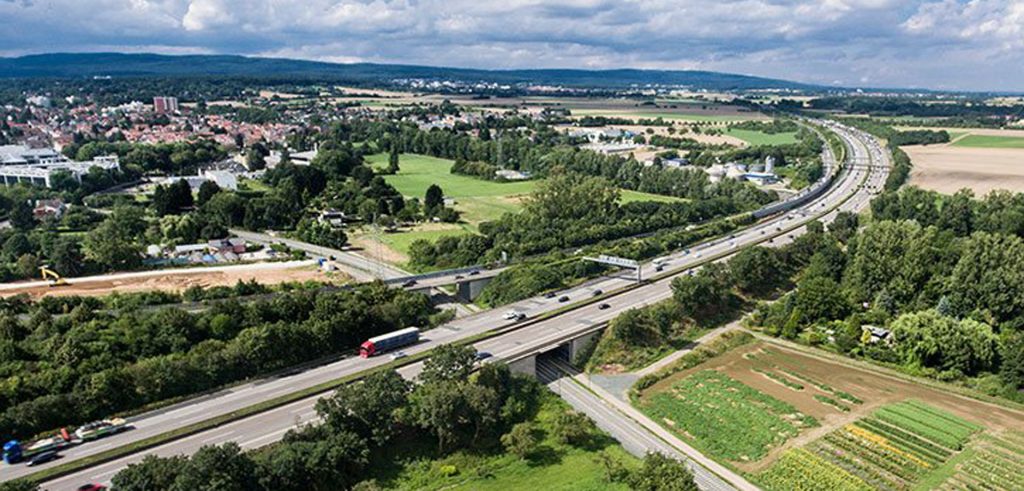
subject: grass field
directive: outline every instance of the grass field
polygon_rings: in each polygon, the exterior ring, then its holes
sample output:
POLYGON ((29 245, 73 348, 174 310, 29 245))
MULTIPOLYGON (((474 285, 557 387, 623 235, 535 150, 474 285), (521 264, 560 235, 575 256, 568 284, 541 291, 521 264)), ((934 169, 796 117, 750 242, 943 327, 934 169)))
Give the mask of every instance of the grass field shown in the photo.
MULTIPOLYGON (((582 449, 558 443, 550 434, 553 419, 568 406, 552 394, 545 391, 543 405, 533 422, 544 437, 536 456, 524 461, 509 454, 494 452, 475 453, 462 451, 440 459, 423 459, 410 461, 393 469, 388 469, 376 478, 384 489, 405 490, 436 490, 529 491, 544 490, 573 491, 627 491, 627 486, 605 482, 603 465, 597 459, 598 453, 603 451, 630 468, 635 467, 639 462, 604 433, 582 449), (454 475, 444 475, 443 466, 454 466, 454 475)), ((428 447, 420 454, 430 454, 428 447)), ((409 452, 408 448, 395 450, 409 452)))
POLYGON ((1024 137, 1002 136, 991 135, 969 134, 953 142, 951 146, 978 148, 1003 148, 1024 149, 1024 137))
MULTIPOLYGON (((368 232, 356 233, 354 242, 361 242, 369 254, 373 255, 375 246, 369 242, 378 242, 392 250, 376 255, 392 263, 406 262, 410 243, 418 239, 433 240, 443 236, 476 232, 479 223, 496 220, 506 213, 516 213, 522 208, 521 200, 532 192, 539 181, 496 182, 450 173, 453 162, 449 160, 414 154, 401 154, 399 174, 384 177, 387 181, 405 196, 423 199, 427 188, 433 184, 440 185, 446 197, 454 199, 454 208, 461 213, 462 222, 458 224, 424 224, 401 232, 376 235, 368 232), (360 237, 368 240, 359 241, 360 237)), ((649 201, 667 202, 684 201, 684 199, 631 191, 623 189, 620 202, 649 201)), ((388 154, 380 153, 366 157, 368 164, 375 168, 387 167, 388 154)))
POLYGON ((788 132, 771 134, 758 131, 734 128, 730 128, 724 133, 740 139, 752 146, 765 145, 783 145, 797 142, 796 136, 796 132, 788 132))

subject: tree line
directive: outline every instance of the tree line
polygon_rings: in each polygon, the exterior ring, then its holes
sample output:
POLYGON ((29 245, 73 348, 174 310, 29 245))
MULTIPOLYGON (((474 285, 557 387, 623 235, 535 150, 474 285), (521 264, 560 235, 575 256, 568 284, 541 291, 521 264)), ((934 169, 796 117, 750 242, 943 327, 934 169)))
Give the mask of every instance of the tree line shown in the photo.
POLYGON ((60 304, 63 313, 52 314, 52 302, 28 303, 18 299, 5 300, 0 311, 0 408, 0 434, 23 439, 39 432, 93 420, 159 401, 187 395, 326 356, 351 353, 368 337, 408 326, 430 327, 435 312, 425 297, 375 283, 335 292, 299 291, 283 292, 270 299, 242 303, 233 299, 215 303, 199 313, 191 313, 175 307, 147 310, 108 311, 84 299, 63 299, 60 304))

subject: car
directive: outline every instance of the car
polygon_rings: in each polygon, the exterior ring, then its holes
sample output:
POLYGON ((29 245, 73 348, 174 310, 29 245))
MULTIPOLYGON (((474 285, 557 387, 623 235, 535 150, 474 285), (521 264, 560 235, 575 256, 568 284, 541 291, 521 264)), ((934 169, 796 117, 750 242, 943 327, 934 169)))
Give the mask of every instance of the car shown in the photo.
POLYGON ((776 229, 776 231, 780 231, 782 230, 780 226, 777 226, 776 229))
POLYGON ((460 279, 464 279, 464 276, 462 275, 456 275, 454 278, 458 280, 460 279))
POLYGON ((563 295, 558 298, 559 303, 560 302, 563 303, 569 301, 569 296, 565 295, 563 295))
POLYGON ((698 252, 695 256, 696 258, 700 258, 702 255, 702 253, 698 252))
POLYGON ((508 320, 513 320, 517 319, 522 315, 524 315, 522 313, 514 310, 508 310, 510 311, 506 311, 503 315, 503 319, 508 320))
POLYGON ((599 289, 597 289, 592 292, 592 296, 599 296, 603 294, 604 293, 603 290, 599 289))
POLYGON ((556 293, 554 292, 548 292, 544 294, 543 297, 547 299, 555 298, 556 297, 556 293))
POLYGON ((660 272, 664 270, 664 266, 660 264, 656 266, 655 269, 656 272, 660 272))
POLYGON ((769 238, 768 241, 769 243, 773 243, 774 242, 774 238, 769 238))
POLYGON ((484 351, 478 351, 475 355, 474 360, 475 362, 479 362, 483 360, 487 359, 493 356, 492 353, 484 351))
POLYGON ((765 234, 765 231, 764 230, 760 230, 760 234, 763 235, 765 234))
POLYGON ((78 487, 76 491, 103 491, 108 489, 107 487, 101 484, 95 483, 88 483, 78 487))
POLYGON ((480 273, 480 271, 478 270, 473 270, 468 273, 468 275, 473 276, 479 275, 480 273))
POLYGON ((402 283, 402 287, 409 287, 413 286, 417 284, 417 281, 415 280, 411 280, 411 279, 402 283))
POLYGON ((408 356, 404 351, 399 351, 391 354, 390 357, 391 360, 398 360, 404 358, 408 356))
POLYGON ((37 454, 31 458, 27 465, 31 467, 52 461, 58 458, 58 454, 56 450, 49 450, 37 454))
POLYGON ((607 303, 602 303, 598 305, 598 309, 601 310, 605 310, 610 308, 611 306, 607 303))

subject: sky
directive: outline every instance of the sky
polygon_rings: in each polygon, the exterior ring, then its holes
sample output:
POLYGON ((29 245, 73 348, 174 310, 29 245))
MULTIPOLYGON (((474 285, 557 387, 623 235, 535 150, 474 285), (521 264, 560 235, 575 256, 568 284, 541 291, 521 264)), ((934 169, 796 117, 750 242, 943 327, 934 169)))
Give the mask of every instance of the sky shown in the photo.
POLYGON ((109 51, 178 54, 210 53, 295 58, 340 62, 372 62, 484 68, 638 68, 714 70, 837 86, 924 88, 944 90, 1024 91, 1024 0, 387 0, 0 0, 0 57, 51 52, 109 51))

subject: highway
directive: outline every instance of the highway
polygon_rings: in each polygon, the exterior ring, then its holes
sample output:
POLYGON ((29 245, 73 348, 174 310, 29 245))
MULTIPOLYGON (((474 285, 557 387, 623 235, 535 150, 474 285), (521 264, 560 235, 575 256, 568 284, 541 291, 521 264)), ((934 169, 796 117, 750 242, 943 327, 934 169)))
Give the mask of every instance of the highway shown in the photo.
POLYGON ((410 275, 410 273, 386 264, 366 258, 351 252, 315 245, 292 239, 238 229, 229 229, 231 234, 250 242, 266 244, 283 244, 292 249, 304 251, 315 257, 328 258, 341 266, 343 270, 358 281, 371 281, 375 279, 386 279, 397 278, 410 275))
MULTIPOLYGON (((84 457, 256 404, 260 402, 387 363, 388 357, 365 359, 350 357, 304 371, 244 384, 129 419, 136 429, 100 441, 68 449, 58 462, 34 468, 22 466, 0 466, 0 476, 5 480, 27 475, 40 468, 84 457)), ((811 220, 820 212, 852 196, 839 209, 860 210, 870 201, 871 189, 884 183, 886 165, 866 165, 872 153, 875 161, 884 162, 881 148, 868 149, 862 134, 840 129, 836 132, 849 142, 852 164, 842 171, 831 188, 817 200, 783 216, 767 219, 729 238, 718 239, 670 256, 665 266, 666 270, 682 274, 713 255, 730 253, 743 247, 765 241, 777 234, 772 244, 777 245, 788 241, 801 231, 780 232, 811 220)), ((669 277, 633 289, 605 300, 611 308, 600 311, 596 305, 585 306, 478 343, 476 349, 491 352, 497 359, 511 359, 556 345, 562 340, 597 327, 626 310, 659 301, 671 295, 669 277)), ((203 445, 237 440, 244 448, 255 448, 275 441, 298 422, 306 422, 314 417, 312 409, 318 395, 150 449, 146 453, 166 456, 191 452, 203 445)), ((620 275, 595 280, 557 294, 554 298, 535 297, 504 308, 477 313, 424 333, 424 342, 403 351, 413 354, 495 328, 515 324, 502 318, 502 311, 508 309, 523 312, 531 318, 566 305, 557 299, 564 294, 574 302, 590 298, 599 290, 607 292, 632 284, 632 279, 620 275)), ((74 489, 85 481, 107 481, 119 469, 142 458, 143 454, 134 454, 47 482, 44 487, 55 490, 74 489)), ((419 371, 418 363, 400 370, 404 375, 412 376, 419 371)), ((653 263, 642 266, 645 278, 656 274, 653 263)), ((836 215, 834 210, 822 221, 829 221, 836 215)))

